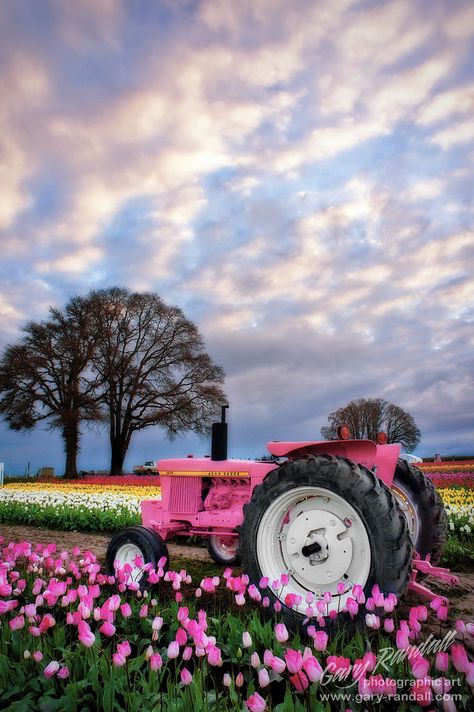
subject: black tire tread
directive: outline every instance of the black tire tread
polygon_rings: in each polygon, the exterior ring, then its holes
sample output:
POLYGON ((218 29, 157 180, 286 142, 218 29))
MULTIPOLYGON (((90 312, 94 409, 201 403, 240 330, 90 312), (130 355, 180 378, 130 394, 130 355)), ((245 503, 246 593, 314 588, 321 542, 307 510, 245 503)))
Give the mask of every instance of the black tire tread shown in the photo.
MULTIPOLYGON (((367 584, 369 589, 377 582, 385 592, 392 592, 399 596, 406 590, 410 578, 413 549, 406 520, 393 494, 372 471, 346 458, 320 454, 296 460, 289 460, 267 474, 262 483, 254 488, 251 499, 243 508, 244 519, 240 529, 240 546, 239 551, 245 571, 258 588, 259 583, 258 566, 255 550, 256 533, 259 521, 269 503, 292 484, 296 487, 305 485, 328 486, 337 494, 346 498, 350 492, 351 505, 355 507, 365 524, 368 510, 379 535, 376 541, 371 540, 372 560, 377 559, 377 565, 373 563, 367 584), (377 570, 375 581, 374 566, 377 570)), ((294 627, 295 613, 286 609, 282 602, 282 612, 288 623, 294 627)), ((351 620, 346 616, 346 623, 351 620)))
MULTIPOLYGON (((123 544, 129 542, 135 543, 140 548, 145 547, 146 551, 143 549, 145 563, 151 562, 156 566, 158 561, 162 556, 166 556, 167 560, 164 569, 166 571, 169 564, 169 555, 168 548, 165 542, 156 532, 149 528, 143 526, 137 525, 125 529, 115 534, 109 543, 106 553, 106 570, 108 575, 114 575, 114 565, 115 555, 119 547, 123 544)), ((140 582, 140 589, 148 588, 147 577, 143 576, 140 582)))
POLYGON ((211 536, 207 540, 207 548, 209 555, 216 564, 227 566, 231 566, 240 563, 240 559, 238 552, 231 560, 225 560, 221 557, 214 547, 212 541, 211 536))
POLYGON ((410 487, 419 504, 423 520, 419 540, 419 554, 423 557, 430 553, 430 560, 433 565, 439 564, 446 544, 448 533, 448 518, 442 501, 432 481, 417 467, 400 458, 395 471, 395 479, 399 479, 403 485, 410 487))

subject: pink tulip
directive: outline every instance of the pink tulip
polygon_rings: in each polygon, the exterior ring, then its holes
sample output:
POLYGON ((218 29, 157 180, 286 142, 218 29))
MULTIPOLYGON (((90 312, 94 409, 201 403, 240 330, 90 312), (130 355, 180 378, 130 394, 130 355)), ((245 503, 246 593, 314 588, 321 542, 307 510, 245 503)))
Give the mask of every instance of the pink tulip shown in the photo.
POLYGON ((243 686, 244 682, 244 678, 242 673, 240 672, 239 672, 236 677, 235 680, 235 686, 239 688, 243 686))
POLYGON ((185 661, 189 661, 191 659, 192 655, 192 649, 190 646, 186 646, 183 651, 182 655, 182 659, 185 661))
POLYGON ((300 651, 296 651, 291 649, 287 649, 284 654, 286 663, 289 673, 295 674, 299 672, 302 668, 303 664, 303 657, 300 651))
POLYGON ((250 633, 246 631, 244 631, 242 635, 242 646, 245 648, 250 648, 252 645, 252 639, 250 633))
POLYGON ((245 702, 246 705, 250 712, 264 712, 266 708, 266 704, 264 699, 255 691, 245 702))
POLYGON ((189 611, 188 607, 180 607, 177 614, 177 620, 182 623, 187 619, 189 615, 189 611))
POLYGON ((464 634, 466 631, 466 626, 463 620, 459 619, 457 621, 456 619, 455 625, 456 631, 461 634, 464 634))
POLYGON ((304 692, 309 686, 309 681, 307 677, 304 672, 300 671, 301 672, 295 674, 290 677, 290 681, 298 692, 304 692))
POLYGON ((437 618, 442 621, 446 621, 448 617, 448 607, 444 605, 439 607, 436 612, 437 618))
POLYGON ((395 624, 394 626, 394 621, 392 618, 388 618, 384 620, 384 628, 385 632, 390 633, 394 631, 395 624))
POLYGON ((12 631, 16 631, 21 629, 25 626, 25 621, 23 615, 12 618, 9 622, 9 626, 12 631))
POLYGON ((342 656, 328 656, 327 661, 327 666, 331 673, 345 674, 349 672, 351 668, 351 664, 349 659, 342 656))
POLYGON ((443 672, 447 672, 449 665, 449 654, 445 652, 439 652, 436 654, 435 665, 438 671, 443 672))
POLYGON ((413 674, 415 678, 420 679, 425 678, 429 673, 430 666, 429 661, 424 658, 420 655, 415 658, 411 665, 413 674))
POLYGON ((103 635, 107 637, 112 637, 115 633, 116 629, 115 626, 110 622, 106 621, 99 627, 99 632, 103 635))
POLYGON ((272 655, 271 659, 268 664, 269 667, 274 671, 279 674, 282 674, 286 667, 286 664, 284 660, 276 656, 272 655))
POLYGON ((443 600, 442 598, 438 597, 436 597, 431 601, 430 606, 431 609, 437 611, 440 606, 444 605, 443 600))
POLYGON ((261 663, 260 658, 257 652, 253 652, 250 659, 251 664, 256 670, 260 665, 261 663))
POLYGON ((419 606, 418 607, 418 618, 421 622, 425 622, 427 620, 428 616, 428 610, 425 605, 421 605, 419 606))
POLYGON ((178 657, 179 653, 179 644, 178 642, 174 640, 169 643, 167 651, 167 655, 168 659, 174 659, 178 657))
POLYGON ((369 651, 364 654, 362 661, 364 665, 366 670, 370 672, 374 670, 376 666, 377 662, 377 658, 376 655, 371 651, 369 651))
POLYGON ((43 659, 43 655, 41 651, 38 650, 34 652, 32 656, 35 661, 35 662, 39 663, 43 659))
POLYGON ((182 628, 178 628, 175 638, 178 643, 180 646, 184 646, 187 642, 188 638, 186 631, 182 628))
POLYGON ((126 662, 126 657, 122 654, 117 652, 112 655, 112 660, 115 667, 122 667, 126 662))
POLYGON ((346 606, 347 610, 352 617, 354 617, 357 615, 359 608, 359 604, 356 600, 351 597, 349 597, 346 602, 346 606))
POLYGON ((81 621, 78 625, 78 638, 81 643, 86 647, 90 647, 94 644, 95 640, 95 635, 91 630, 89 626, 85 621, 81 621))
POLYGON ((446 712, 457 712, 458 709, 453 699, 450 695, 444 695, 443 698, 443 711, 446 712))
POLYGON ((185 685, 189 685, 192 681, 192 675, 188 669, 186 668, 182 668, 180 672, 180 676, 181 682, 185 685))
POLYGON ((209 665, 214 666, 222 666, 223 663, 221 651, 218 647, 214 645, 209 645, 206 651, 207 653, 207 658, 209 665))
POLYGON ((60 666, 58 662, 56 661, 51 661, 46 667, 43 672, 43 673, 46 678, 50 678, 55 675, 57 671, 58 671, 60 666))
POLYGON ((320 651, 320 652, 326 650, 327 645, 328 641, 328 634, 323 631, 317 631, 314 636, 313 640, 314 642, 314 646, 315 650, 320 651))
POLYGON ((371 695, 383 695, 385 691, 385 681, 382 675, 378 674, 379 675, 371 675, 368 680, 369 687, 371 695))
POLYGON ((461 672, 465 673, 468 669, 469 661, 464 646, 459 644, 453 644, 450 650, 454 666, 457 672, 461 672))
POLYGON ((289 635, 286 627, 284 623, 279 623, 275 625, 274 633, 275 631, 275 636, 278 642, 282 643, 287 641, 289 637, 289 635))
POLYGON ((64 666, 60 668, 57 674, 58 678, 63 679, 63 680, 68 678, 70 674, 70 672, 67 666, 64 666))
POLYGON ((411 694, 416 702, 421 706, 425 707, 430 705, 433 699, 433 694, 431 688, 430 680, 429 676, 424 678, 418 679, 416 684, 411 689, 411 694))
POLYGON ((129 604, 125 603, 120 606, 120 610, 123 617, 126 618, 130 617, 132 614, 132 610, 129 604))
POLYGON ((118 653, 119 653, 125 657, 128 657, 131 653, 131 647, 129 641, 125 640, 117 645, 117 649, 118 653))
POLYGON ((320 664, 314 656, 312 656, 303 661, 303 669, 310 681, 311 682, 319 682, 323 674, 323 670, 320 664))
POLYGON ((269 685, 270 684, 270 680, 267 669, 265 668, 261 668, 258 672, 258 682, 260 687, 263 688, 269 685))
POLYGON ((439 695, 443 695, 449 693, 451 689, 452 685, 450 680, 441 676, 440 678, 432 679, 431 682, 431 686, 434 692, 439 695))
POLYGON ((377 615, 373 614, 366 614, 365 619, 366 624, 368 628, 376 630, 380 628, 380 619, 377 615))
POLYGON ((396 646, 399 650, 406 649, 409 647, 409 641, 408 636, 404 631, 400 630, 398 630, 396 634, 396 646))

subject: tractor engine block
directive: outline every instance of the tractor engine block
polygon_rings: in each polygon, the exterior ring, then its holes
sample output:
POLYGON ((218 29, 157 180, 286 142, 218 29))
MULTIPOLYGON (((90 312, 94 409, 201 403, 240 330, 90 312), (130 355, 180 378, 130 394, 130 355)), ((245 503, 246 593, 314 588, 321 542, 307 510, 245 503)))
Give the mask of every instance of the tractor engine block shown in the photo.
POLYGON ((232 507, 242 507, 244 503, 250 500, 251 490, 249 481, 233 478, 217 478, 212 480, 212 485, 204 501, 204 507, 206 511, 228 509, 232 507))

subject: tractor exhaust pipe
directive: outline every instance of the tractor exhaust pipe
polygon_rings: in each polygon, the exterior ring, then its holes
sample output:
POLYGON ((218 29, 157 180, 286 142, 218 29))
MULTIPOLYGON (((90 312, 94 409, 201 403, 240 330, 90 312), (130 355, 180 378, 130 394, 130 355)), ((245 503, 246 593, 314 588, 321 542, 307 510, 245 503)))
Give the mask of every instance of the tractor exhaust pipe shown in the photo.
POLYGON ((227 449, 228 427, 225 419, 226 415, 225 412, 229 405, 222 405, 221 410, 221 422, 212 424, 211 458, 213 460, 221 461, 227 459, 227 449))

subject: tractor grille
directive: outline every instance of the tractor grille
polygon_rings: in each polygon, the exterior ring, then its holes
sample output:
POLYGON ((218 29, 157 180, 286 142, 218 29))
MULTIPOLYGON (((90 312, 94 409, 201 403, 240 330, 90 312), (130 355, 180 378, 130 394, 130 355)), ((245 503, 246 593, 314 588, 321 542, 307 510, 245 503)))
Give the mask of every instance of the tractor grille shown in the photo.
POLYGON ((193 476, 181 476, 170 478, 171 484, 169 502, 169 511, 173 513, 190 514, 198 512, 201 501, 201 496, 202 478, 193 476))

